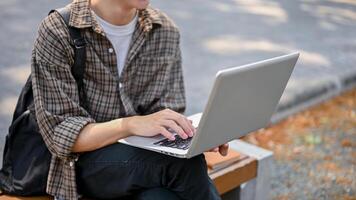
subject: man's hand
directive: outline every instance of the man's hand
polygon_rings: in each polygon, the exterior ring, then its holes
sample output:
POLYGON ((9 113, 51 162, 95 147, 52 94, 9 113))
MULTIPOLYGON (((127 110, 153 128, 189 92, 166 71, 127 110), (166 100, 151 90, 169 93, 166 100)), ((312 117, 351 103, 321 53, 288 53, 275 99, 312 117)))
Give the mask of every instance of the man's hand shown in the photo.
POLYGON ((220 146, 209 150, 209 152, 219 152, 222 156, 226 156, 227 155, 229 146, 227 142, 226 144, 220 145, 220 146))
POLYGON ((182 115, 166 108, 165 110, 154 113, 150 115, 128 117, 115 119, 107 122, 95 123, 87 124, 81 131, 72 149, 72 152, 83 152, 92 151, 117 142, 117 140, 133 135, 147 136, 148 137, 160 134, 171 140, 176 139, 168 129, 179 134, 184 139, 194 136, 195 128, 192 126, 192 122, 182 115))
POLYGON ((183 115, 174 111, 169 109, 166 109, 149 115, 143 116, 135 116, 127 118, 127 130, 133 135, 151 137, 160 134, 169 139, 174 140, 175 138, 172 133, 168 131, 169 129, 178 134, 181 138, 186 139, 189 137, 192 137, 196 130, 193 126, 190 120, 189 120, 183 115))

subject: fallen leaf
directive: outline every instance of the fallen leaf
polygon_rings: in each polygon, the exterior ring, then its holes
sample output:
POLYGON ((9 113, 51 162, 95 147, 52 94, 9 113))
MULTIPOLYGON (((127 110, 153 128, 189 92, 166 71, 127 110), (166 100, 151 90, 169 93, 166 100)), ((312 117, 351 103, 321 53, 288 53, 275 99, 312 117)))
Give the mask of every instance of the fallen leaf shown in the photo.
POLYGON ((351 141, 347 139, 343 139, 341 143, 342 146, 345 147, 352 147, 352 142, 351 141))

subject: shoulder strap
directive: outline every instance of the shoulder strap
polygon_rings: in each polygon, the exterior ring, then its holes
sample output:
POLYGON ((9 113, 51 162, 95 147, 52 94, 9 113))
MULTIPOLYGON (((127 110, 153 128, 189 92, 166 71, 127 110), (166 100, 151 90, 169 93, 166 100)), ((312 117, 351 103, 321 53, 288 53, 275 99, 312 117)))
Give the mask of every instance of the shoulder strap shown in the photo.
POLYGON ((72 74, 75 79, 78 86, 79 93, 80 99, 80 104, 84 107, 86 108, 85 104, 86 100, 85 96, 85 92, 83 89, 83 81, 85 69, 86 53, 86 41, 84 37, 82 35, 80 29, 73 27, 69 25, 70 17, 71 12, 70 7, 66 6, 66 7, 59 8, 54 10, 51 10, 49 14, 56 11, 60 14, 67 26, 69 31, 70 36, 74 45, 74 63, 71 69, 72 74))

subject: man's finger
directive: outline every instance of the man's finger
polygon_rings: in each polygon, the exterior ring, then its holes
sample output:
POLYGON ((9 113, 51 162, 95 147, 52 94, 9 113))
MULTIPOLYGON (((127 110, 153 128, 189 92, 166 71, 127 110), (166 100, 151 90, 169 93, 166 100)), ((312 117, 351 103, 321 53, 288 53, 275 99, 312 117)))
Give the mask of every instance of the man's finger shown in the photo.
POLYGON ((185 133, 191 137, 194 130, 192 125, 186 121, 186 117, 183 115, 174 111, 170 110, 168 113, 167 111, 168 119, 173 120, 182 128, 183 128, 185 133))
POLYGON ((175 138, 173 134, 168 131, 163 127, 162 126, 159 130, 159 133, 165 137, 170 140, 175 140, 175 138))
POLYGON ((193 136, 192 133, 193 135, 193 130, 191 129, 191 125, 186 119, 183 115, 177 115, 176 121, 177 123, 178 124, 184 129, 185 133, 189 136, 193 136))
POLYGON ((174 118, 175 119, 179 118, 183 119, 187 121, 187 124, 193 132, 194 129, 194 126, 192 126, 192 122, 194 121, 188 119, 187 117, 182 114, 170 109, 167 109, 167 112, 166 112, 169 116, 174 118), (190 120, 190 124, 189 122, 190 120))
POLYGON ((188 118, 184 117, 186 118, 184 118, 186 122, 190 129, 190 133, 187 134, 191 137, 194 135, 195 129, 191 122, 188 118))
POLYGON ((228 149, 229 147, 227 142, 226 144, 224 144, 220 146, 219 147, 219 152, 222 156, 226 156, 228 153, 228 149))
POLYGON ((178 125, 177 124, 175 121, 171 120, 165 120, 162 122, 162 126, 163 125, 168 128, 172 130, 178 134, 182 139, 187 139, 188 137, 188 136, 182 128, 178 125))

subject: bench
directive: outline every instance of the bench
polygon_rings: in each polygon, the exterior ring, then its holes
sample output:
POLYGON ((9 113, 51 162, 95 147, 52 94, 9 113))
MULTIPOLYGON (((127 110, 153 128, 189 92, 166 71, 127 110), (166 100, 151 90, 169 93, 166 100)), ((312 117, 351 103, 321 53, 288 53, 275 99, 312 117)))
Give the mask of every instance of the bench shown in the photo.
MULTIPOLYGON (((272 161, 272 153, 268 151, 247 143, 240 140, 236 140, 229 143, 230 147, 243 155, 241 160, 227 167, 215 172, 209 174, 221 195, 223 200, 252 199, 268 199, 269 187, 269 166, 272 161)), ((5 195, 0 195, 0 200, 52 200, 53 198, 48 196, 38 197, 16 197, 5 195)))

